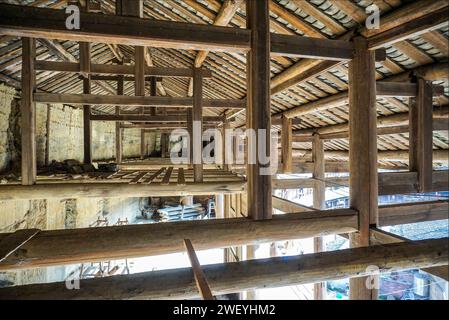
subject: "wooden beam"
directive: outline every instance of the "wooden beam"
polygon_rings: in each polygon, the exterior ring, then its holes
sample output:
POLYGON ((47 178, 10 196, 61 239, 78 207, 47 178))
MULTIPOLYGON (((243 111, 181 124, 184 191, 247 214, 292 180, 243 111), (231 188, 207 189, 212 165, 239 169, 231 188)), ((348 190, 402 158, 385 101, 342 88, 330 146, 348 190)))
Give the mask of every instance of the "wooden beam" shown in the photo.
POLYGON ((26 243, 30 240, 37 234, 41 231, 38 229, 21 229, 23 230, 18 230, 14 232, 3 238, 0 242, 0 263, 6 259, 12 254, 22 247, 26 243))
MULTIPOLYGON (((302 129, 294 131, 294 140, 296 136, 310 136, 315 132, 319 134, 327 139, 327 135, 338 133, 347 132, 349 131, 349 127, 348 123, 344 123, 340 124, 308 129, 302 129)), ((377 128, 383 128, 401 125, 407 125, 409 122, 409 112, 402 112, 387 116, 379 116, 377 119, 377 128)), ((449 106, 443 106, 441 107, 434 107, 433 112, 433 119, 448 119, 449 111, 449 106)), ((444 128, 440 123, 440 128, 444 128)))
POLYGON ((272 55, 312 59, 316 59, 336 61, 347 61, 353 58, 353 45, 350 41, 325 39, 290 35, 275 34, 271 34, 270 38, 271 42, 271 51, 272 55))
MULTIPOLYGON (((419 36, 427 32, 438 29, 446 24, 447 24, 447 3, 445 4, 441 1, 435 1, 432 5, 436 8, 441 8, 423 16, 414 19, 410 17, 405 23, 400 24, 395 27, 376 34, 369 37, 369 48, 374 49, 388 46, 407 39, 419 36)), ((419 12, 417 6, 422 5, 420 6, 426 5, 425 11, 433 9, 425 1, 421 1, 421 3, 416 4, 414 8, 415 12, 414 13, 419 12)), ((393 15, 400 17, 396 12, 392 12, 385 18, 390 20, 393 15)), ((406 15, 399 18, 403 19, 407 17, 406 15)), ((366 33, 370 32, 368 29, 366 33)))
MULTIPOLYGON (((306 103, 282 112, 282 116, 292 118, 301 116, 316 112, 347 105, 349 101, 348 91, 344 91, 330 96, 306 103)), ((417 96, 418 89, 416 84, 387 81, 376 81, 376 97, 413 97, 417 96)), ((433 88, 433 95, 438 96, 444 94, 444 87, 436 84, 433 88)))
POLYGON ((281 211, 285 213, 297 213, 314 211, 316 209, 305 206, 304 206, 292 201, 278 197, 273 195, 272 198, 273 208, 281 211))
POLYGON ((284 117, 282 119, 281 140, 281 144, 282 152, 281 150, 282 162, 282 173, 291 173, 292 169, 292 119, 284 117))
POLYGON ((418 171, 418 191, 423 192, 430 190, 432 183, 432 166, 433 144, 433 119, 432 112, 433 108, 432 103, 432 83, 419 78, 417 83, 418 89, 418 96, 414 99, 410 99, 409 124, 409 165, 410 171, 418 171))
MULTIPOLYGON (((122 114, 118 115, 116 114, 112 115, 108 114, 94 114, 90 116, 92 121, 113 121, 115 122, 120 121, 139 122, 170 123, 174 122, 176 123, 181 122, 185 124, 187 119, 186 115, 154 115, 122 114)), ((224 118, 220 116, 203 116, 203 122, 223 122, 224 118)))
POLYGON ((405 203, 389 205, 383 205, 379 207, 379 222, 378 226, 386 226, 404 224, 445 219, 449 219, 449 206, 447 200, 437 200, 435 201, 405 203))
MULTIPOLYGON (((378 40, 372 42, 372 47, 382 47, 387 45, 391 40, 395 41, 401 38, 397 36, 404 34, 408 39, 423 31, 432 29, 441 25, 441 18, 446 20, 447 13, 438 12, 441 8, 443 12, 447 9, 448 3, 444 0, 440 0, 432 1, 431 6, 427 0, 420 0, 404 5, 388 14, 381 17, 379 29, 370 29, 362 28, 361 32, 367 36, 374 40, 374 36, 379 34, 378 40), (419 18, 426 16, 426 18, 421 19, 419 18), (433 12, 436 15, 432 16, 433 12), (388 33, 383 32, 388 31, 388 33)), ((271 94, 275 94, 299 83, 315 77, 320 74, 329 70, 342 62, 313 60, 301 60, 296 63, 282 72, 273 77, 271 94)), ((352 36, 354 30, 350 30, 338 38, 341 39, 347 39, 352 36)))
MULTIPOLYGON (((369 246, 369 229, 370 223, 376 223, 377 219, 378 187, 377 162, 376 103, 375 68, 374 52, 368 50, 367 40, 359 36, 353 39, 355 50, 354 59, 350 61, 348 74, 349 80, 349 154, 350 176, 349 181, 350 207, 359 211, 359 232, 350 236, 350 247, 356 247, 369 246)), ((366 284, 366 278, 352 278, 350 282, 350 299, 367 300, 375 299, 373 290, 367 289, 366 284)))
POLYGON ((196 221, 184 221, 167 223, 103 227, 68 230, 60 230, 42 231, 22 247, 20 253, 12 255, 0 264, 0 270, 8 270, 44 266, 70 264, 97 261, 101 261, 166 254, 184 251, 183 240, 188 239, 195 243, 196 250, 201 250, 285 240, 293 238, 299 239, 328 234, 354 232, 357 227, 357 215, 355 211, 350 209, 337 209, 339 210, 306 212, 299 214, 275 215, 271 221, 256 221, 246 218, 219 219, 196 221))
MULTIPOLYGON (((267 156, 270 156, 271 150, 271 134, 270 85, 270 50, 269 13, 268 0, 249 0, 247 3, 247 29, 251 29, 251 49, 247 56, 248 61, 247 68, 247 94, 248 100, 246 129, 253 129, 257 136, 261 130, 265 130, 265 137, 260 137, 254 141, 248 141, 257 145, 253 150, 248 150, 252 155, 258 157, 259 146, 264 143, 267 156), (260 143, 259 138, 265 140, 260 143)), ((250 216, 255 220, 270 219, 272 214, 271 185, 271 176, 262 174, 261 170, 269 168, 270 162, 262 166, 257 158, 254 164, 248 162, 247 167, 248 190, 247 194, 248 198, 248 216, 250 216)))
MULTIPOLYGON (((446 265, 449 258, 448 238, 395 243, 369 248, 356 248, 286 257, 279 257, 203 266, 203 270, 216 294, 224 294, 257 289, 297 285, 345 278, 363 275, 371 275, 369 266, 376 265, 382 271, 433 267, 446 265)), ((97 278, 83 280, 80 290, 67 290, 63 282, 57 283, 10 287, 0 289, 0 298, 5 299, 168 299, 186 299, 200 297, 190 268, 183 269, 154 271, 117 277, 97 278), (108 286, 108 290, 103 289, 108 286)))
POLYGON ((202 269, 194 249, 192 244, 189 239, 184 239, 184 242, 187 252, 192 268, 196 284, 202 299, 205 300, 215 300, 210 288, 206 277, 202 269))
MULTIPOLYGON (((376 245, 383 245, 391 243, 410 242, 410 240, 406 238, 385 231, 381 229, 371 228, 370 232, 371 242, 376 245)), ((445 281, 449 281, 449 268, 446 264, 441 266, 426 268, 422 268, 421 270, 430 274, 441 278, 445 280, 445 281)))
POLYGON ((67 198, 100 197, 146 197, 151 194, 153 196, 170 196, 193 195, 213 195, 219 193, 242 193, 245 189, 246 181, 215 181, 209 182, 207 181, 202 183, 188 183, 184 186, 177 186, 175 183, 164 186, 158 184, 144 185, 146 184, 130 185, 123 183, 110 183, 94 182, 86 184, 73 182, 63 183, 40 183, 32 186, 8 185, 0 185, 0 200, 7 200, 19 199, 26 200, 32 199, 67 198))
POLYGON ((93 13, 80 12, 81 30, 69 30, 65 28, 66 15, 64 10, 57 10, 37 7, 0 4, 0 34, 25 37, 30 36, 41 38, 116 44, 124 44, 134 46, 141 46, 197 50, 230 51, 243 51, 249 49, 250 31, 243 29, 179 22, 145 19, 130 17, 115 16, 93 13))
MULTIPOLYGON (((141 97, 133 96, 104 95, 82 94, 63 94, 41 93, 35 93, 34 98, 36 102, 47 103, 59 103, 77 105, 81 105, 85 104, 90 105, 108 105, 131 106, 148 106, 148 105, 160 107, 182 107, 191 108, 193 105, 193 99, 190 97, 148 96, 141 97)), ((245 107, 246 101, 238 99, 204 99, 203 104, 203 108, 238 108, 240 109, 245 107)))
MULTIPOLYGON (((376 81, 376 97, 416 97, 418 93, 418 85, 415 83, 388 82, 381 81, 376 81)), ((439 96, 444 94, 444 87, 439 85, 434 85, 432 90, 433 96, 439 96)))
MULTIPOLYGON (((96 64, 92 63, 90 69, 89 73, 95 75, 134 75, 135 66, 131 65, 113 64, 96 64)), ((193 70, 189 68, 180 68, 162 67, 148 66, 144 65, 144 72, 145 76, 164 77, 186 77, 190 78, 193 77, 193 70)), ((41 71, 76 73, 80 73, 81 69, 80 64, 72 62, 46 61, 37 60, 36 63, 36 70, 41 71)), ((210 78, 212 75, 211 71, 203 68, 202 67, 201 72, 204 78, 210 78)), ((125 80, 134 81, 134 78, 125 78, 125 80)), ((104 78, 104 80, 109 80, 112 78, 104 78)))
POLYGON ((34 64, 36 53, 36 46, 34 38, 22 38, 22 80, 21 119, 21 167, 22 185, 33 185, 36 181, 36 168, 37 164, 36 143, 36 113, 35 102, 33 96, 35 89, 35 75, 34 64))

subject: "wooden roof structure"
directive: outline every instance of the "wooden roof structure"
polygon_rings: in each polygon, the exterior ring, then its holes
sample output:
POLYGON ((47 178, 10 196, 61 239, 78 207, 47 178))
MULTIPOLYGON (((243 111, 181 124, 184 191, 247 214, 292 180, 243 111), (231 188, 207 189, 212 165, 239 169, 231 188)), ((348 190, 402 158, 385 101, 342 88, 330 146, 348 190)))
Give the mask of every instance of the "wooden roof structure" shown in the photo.
MULTIPOLYGON (((208 0, 82 1, 81 27, 68 30, 64 24, 66 1, 57 0, 15 1, 0 1, 0 80, 21 90, 22 175, 20 183, 0 185, 0 200, 82 197, 197 195, 211 194, 224 197, 218 204, 224 208, 221 219, 66 230, 22 230, 0 235, 0 270, 6 270, 137 257, 183 251, 185 242, 194 270, 178 270, 85 281, 81 290, 61 290, 62 284, 42 284, 0 289, 0 298, 145 298, 211 296, 253 288, 315 282, 315 299, 322 299, 324 290, 320 283, 329 279, 349 277, 351 299, 376 299, 376 290, 366 287, 367 265, 377 265, 381 270, 419 268, 448 280, 448 238, 410 241, 377 228, 389 225, 448 219, 448 200, 431 201, 378 206, 378 195, 387 195, 447 191, 449 170, 439 170, 448 160, 448 81, 449 33, 447 0, 424 1, 372 0, 337 1, 333 0, 208 0), (219 126, 269 131, 273 127, 280 131, 281 160, 279 166, 282 173, 311 173, 312 178, 282 179, 261 172, 268 166, 259 162, 209 168, 201 159, 201 135, 193 136, 187 166, 167 166, 167 158, 127 162, 117 151, 117 160, 122 170, 116 175, 101 177, 94 175, 66 181, 37 176, 35 144, 35 103, 62 103, 82 106, 84 123, 84 163, 92 163, 90 121, 115 121, 117 134, 123 128, 133 126, 143 130, 163 128, 163 124, 173 122, 193 132, 194 123, 219 123, 219 126), (199 265, 194 249, 222 248, 307 237, 314 237, 315 254, 288 258, 232 262, 205 267, 199 265), (349 187, 349 208, 325 210, 325 187, 334 184, 349 187), (273 196, 272 189, 313 188, 313 209, 273 196), (350 249, 324 253, 322 235, 341 234, 349 239, 350 249), (381 12, 378 28, 365 27, 366 8, 374 4, 381 12), (326 172, 347 172, 348 176, 328 178, 326 172), (285 215, 274 215, 273 209, 284 211, 285 215), (395 172, 381 172, 377 169, 391 169, 395 172), (243 169, 244 176, 234 173, 239 169, 243 169), (298 271, 298 264, 308 266, 298 271)), ((270 150, 271 136, 265 134, 251 151, 270 150)))
MULTIPOLYGON (((281 56, 271 56, 271 110, 273 116, 279 116, 287 110, 306 108, 311 103, 322 104, 348 89, 348 62, 331 63, 315 60, 281 56), (313 72, 305 77, 301 73, 311 67, 313 72)), ((366 17, 365 9, 372 1, 334 1, 330 0, 296 1, 270 1, 270 29, 273 33, 290 35, 294 34, 326 39, 343 39, 358 29, 363 28, 366 17)), ((413 34, 401 40, 385 46, 387 54, 386 60, 376 63, 376 80, 407 79, 411 71, 426 72, 434 83, 444 85, 444 94, 434 98, 434 104, 437 110, 445 110, 449 103, 449 94, 447 70, 449 28, 446 20, 440 23, 436 20, 435 24, 427 31, 418 35, 413 34)), ((212 72, 212 77, 204 81, 204 98, 215 99, 243 99, 246 95, 246 58, 243 52, 222 52, 214 51, 203 54, 196 51, 164 48, 147 48, 147 62, 159 67, 189 68, 193 65, 202 66, 212 72)), ((239 1, 228 8, 218 1, 145 0, 143 18, 201 24, 225 25, 237 28, 245 28, 245 8, 239 1)), ((294 131, 334 126, 348 122, 348 104, 336 101, 317 111, 307 109, 298 115, 299 121, 292 126, 294 131)), ((1 39, 0 77, 2 81, 20 89, 21 41, 17 38, 4 35, 1 39)), ((394 23, 391 17, 414 11, 409 20, 440 10, 445 7, 445 1, 432 1, 432 5, 411 4, 406 1, 373 1, 381 9, 382 23, 394 23)), ((77 74, 58 73, 41 71, 37 75, 37 87, 43 92, 82 94, 82 81, 77 74)), ((78 43, 71 41, 37 40, 37 60, 76 62, 79 58, 78 43)), ((132 47, 125 45, 110 45, 94 43, 91 55, 93 63, 108 64, 125 57, 132 63, 134 57, 132 47)), ((158 87, 158 94, 176 97, 191 96, 192 85, 188 78, 164 77, 158 87)), ((408 111, 408 98, 387 96, 377 98, 377 111, 379 116, 389 116, 408 111)), ((407 132, 383 134, 378 137, 378 150, 408 150, 407 132)), ((216 110, 206 110, 204 115, 235 115, 235 121, 231 126, 241 127, 245 122, 245 111, 220 108, 216 110)), ((1 2, 58 9, 65 7, 66 0, 32 1, 16 1, 10 0, 1 2)), ((95 80, 92 86, 92 94, 116 94, 116 81, 95 80)), ((334 151, 348 150, 348 139, 325 140, 325 150, 334 151)), ((434 149, 449 149, 447 131, 434 131, 434 149)), ((104 0, 97 11, 107 14, 114 14, 115 4, 113 0, 104 0)), ((111 106, 95 106, 93 112, 113 114, 115 108, 111 106)), ((294 142, 294 149, 311 149, 311 142, 294 142)), ((403 166, 405 162, 380 160, 381 165, 403 166)), ((133 83, 126 81, 124 89, 124 95, 133 93, 133 83)))

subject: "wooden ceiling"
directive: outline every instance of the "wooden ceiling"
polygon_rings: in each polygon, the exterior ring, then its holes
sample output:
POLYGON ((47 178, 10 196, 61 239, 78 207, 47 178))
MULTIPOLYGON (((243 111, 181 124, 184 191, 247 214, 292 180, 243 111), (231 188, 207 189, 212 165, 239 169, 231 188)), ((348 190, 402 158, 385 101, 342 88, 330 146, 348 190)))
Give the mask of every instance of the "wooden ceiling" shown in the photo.
MULTIPOLYGON (((297 34, 321 38, 337 38, 363 25, 366 17, 365 8, 374 2, 380 9, 382 15, 395 10, 410 1, 392 0, 273 0, 270 5, 271 32, 283 34, 297 34)), ((212 78, 204 81, 204 98, 244 98, 246 94, 246 54, 238 53, 212 52, 199 54, 195 51, 158 48, 147 48, 151 62, 158 67, 189 67, 200 64, 213 72, 212 78)), ((376 63, 378 80, 421 66, 433 64, 449 59, 449 29, 447 25, 416 37, 404 40, 387 47, 387 60, 376 63)), ((245 6, 240 6, 225 18, 220 12, 224 1, 214 0, 144 0, 144 18, 207 24, 223 24, 233 27, 245 28, 245 6)), ((272 114, 277 114, 285 110, 347 90, 347 64, 343 63, 315 76, 272 95, 272 114)), ((17 37, 0 36, 0 81, 20 89, 21 43, 17 37)), ((82 93, 82 82, 78 75, 61 73, 39 72, 37 84, 39 90, 46 92, 71 93, 82 93)), ((37 45, 37 58, 41 60, 78 61, 78 44, 70 41, 38 40, 37 45)), ((342 105, 300 116, 301 122, 293 129, 314 128, 348 122, 348 105, 342 105)), ((96 43, 92 47, 92 60, 96 63, 112 63, 119 54, 133 59, 133 48, 122 44, 117 47, 96 43)), ((163 78, 162 84, 158 86, 158 95, 181 96, 189 95, 189 78, 163 78)), ((379 135, 378 150, 408 150, 408 134, 379 135)), ((407 99, 390 98, 378 98, 378 115, 390 115, 408 110, 407 99)), ((284 79, 285 72, 299 60, 285 57, 271 57, 272 86, 284 79)), ((59 9, 66 7, 67 0, 0 0, 4 3, 37 6, 59 9)), ((115 94, 117 84, 113 81, 93 81, 92 94, 115 94)), ((448 131, 435 131, 434 136, 434 149, 449 149, 448 131)), ((325 150, 348 150, 348 139, 336 139, 325 142, 325 150)), ((445 95, 434 99, 437 106, 449 105, 448 79, 434 82, 445 86, 445 95)), ((101 0, 101 11, 105 14, 115 14, 115 0, 101 0)), ((237 113, 234 127, 245 125, 245 111, 237 113)), ((233 114, 235 110, 208 110, 204 115, 233 114)), ((295 142, 294 148, 311 150, 311 142, 295 142)), ((99 106, 94 109, 99 113, 112 113, 114 107, 99 106)), ((132 82, 125 82, 125 94, 132 95, 134 90, 132 82)), ((399 162, 383 162, 388 165, 404 165, 399 162)))

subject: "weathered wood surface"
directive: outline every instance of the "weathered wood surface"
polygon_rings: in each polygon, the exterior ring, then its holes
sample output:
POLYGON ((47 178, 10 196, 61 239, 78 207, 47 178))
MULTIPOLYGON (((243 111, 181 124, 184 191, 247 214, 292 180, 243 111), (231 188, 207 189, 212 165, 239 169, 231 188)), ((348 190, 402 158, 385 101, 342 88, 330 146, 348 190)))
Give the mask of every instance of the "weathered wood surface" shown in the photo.
MULTIPOLYGON (((369 266, 376 265, 383 273, 391 270, 433 267, 447 265, 449 257, 449 245, 448 238, 388 244, 380 246, 364 247, 286 257, 280 257, 204 266, 203 270, 206 275, 215 295, 264 288, 287 286, 326 281, 364 275, 369 275, 369 266)), ((64 283, 41 284, 6 288, 0 289, 0 299, 184 299, 198 297, 199 294, 190 268, 155 271, 138 274, 83 280, 79 290, 67 290, 64 283)))
POLYGON ((0 270, 5 270, 43 266, 69 264, 96 261, 100 261, 165 254, 184 251, 183 239, 189 239, 194 243, 197 250, 252 244, 281 240, 305 238, 326 234, 354 232, 357 227, 357 213, 349 208, 329 211, 306 212, 298 214, 275 215, 271 221, 256 221, 246 218, 204 220, 149 224, 63 230, 43 231, 23 246, 21 250, 12 255, 0 264, 0 270))

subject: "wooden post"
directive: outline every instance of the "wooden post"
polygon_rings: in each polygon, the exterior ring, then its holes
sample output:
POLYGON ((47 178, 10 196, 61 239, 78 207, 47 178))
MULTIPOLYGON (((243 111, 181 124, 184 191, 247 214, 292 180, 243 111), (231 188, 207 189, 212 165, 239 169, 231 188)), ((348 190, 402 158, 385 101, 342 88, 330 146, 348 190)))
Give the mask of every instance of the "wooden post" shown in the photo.
POLYGON ((281 135, 282 163, 283 173, 292 173, 292 119, 290 118, 282 117, 282 128, 281 135))
MULTIPOLYGON (((366 38, 358 36, 353 39, 355 51, 354 58, 349 64, 349 142, 350 176, 349 180, 350 190, 350 207, 359 212, 359 231, 350 236, 350 247, 356 247, 369 246, 369 231, 370 223, 377 224, 378 198, 377 148, 376 105, 375 64, 374 51, 369 51, 366 38)), ((350 299, 366 300, 376 299, 374 290, 370 290, 367 286, 365 277, 350 278, 350 299)))
POLYGON ((410 98, 409 115, 409 170, 418 172, 418 191, 423 192, 430 191, 432 187, 432 182, 433 128, 433 122, 432 83, 421 78, 417 78, 418 91, 417 98, 410 98))
MULTIPOLYGON (((119 166, 122 161, 122 136, 123 130, 121 127, 121 122, 117 122, 115 123, 116 143, 116 162, 119 166)), ((117 85, 117 95, 123 95, 124 93, 124 78, 123 74, 118 76, 117 85)), ((115 112, 118 116, 120 113, 120 106, 116 106, 115 111, 115 112)))
MULTIPOLYGON (((84 142, 84 163, 88 164, 92 162, 92 131, 90 118, 91 112, 91 105, 83 105, 83 122, 84 128, 83 126, 84 142)), ((83 93, 88 94, 91 92, 91 80, 89 74, 87 77, 83 79, 83 93)))
MULTIPOLYGON (((79 57, 80 71, 83 78, 83 94, 91 94, 91 77, 90 73, 91 59, 91 44, 88 42, 79 42, 79 57)), ((91 113, 91 106, 86 104, 87 105, 83 105, 83 124, 84 158, 84 163, 89 164, 92 162, 92 130, 90 117, 91 113)), ((88 12, 89 6, 87 0, 86 5, 83 9, 84 11, 88 12)))
MULTIPOLYGON (((251 49, 247 56, 247 77, 248 81, 247 90, 247 129, 254 129, 257 135, 260 130, 266 130, 265 141, 258 142, 254 148, 249 148, 250 141, 248 141, 248 148, 257 156, 259 147, 263 142, 266 147, 267 156, 270 155, 271 135, 270 84, 270 46, 269 15, 268 0, 247 0, 247 28, 251 30, 251 49)), ((257 159, 255 164, 247 163, 248 215, 255 220, 270 219, 272 215, 272 200, 271 175, 262 175, 260 170, 264 167, 269 167, 269 164, 262 166, 257 159)))
MULTIPOLYGON (((313 200, 313 208, 320 210, 325 210, 325 184, 324 180, 325 176, 324 145, 323 141, 318 134, 313 135, 312 149, 313 171, 313 176, 316 180, 314 181, 313 200)), ((314 300, 321 300, 325 299, 326 294, 325 281, 320 283, 314 283, 314 300)), ((323 252, 323 237, 314 237, 314 252, 323 252)))
MULTIPOLYGON (((255 252, 257 248, 257 245, 247 245, 246 248, 246 259, 244 260, 252 260, 256 259, 255 252)), ((246 293, 246 300, 255 300, 256 296, 256 291, 254 290, 247 290, 246 293)))
POLYGON ((21 151, 22 163, 21 167, 22 183, 24 185, 33 185, 36 181, 36 168, 37 164, 36 153, 36 118, 35 103, 33 99, 33 95, 35 88, 35 70, 34 68, 36 52, 35 38, 22 38, 22 92, 21 115, 21 151))
POLYGON ((231 162, 231 158, 228 153, 229 152, 233 153, 232 150, 232 138, 227 141, 226 140, 226 131, 230 129, 230 124, 228 120, 227 119, 223 122, 222 135, 222 143, 223 141, 222 147, 222 151, 223 169, 227 171, 230 171, 231 167, 230 160, 231 162))
POLYGON ((50 162, 50 143, 51 119, 51 108, 52 108, 51 104, 48 104, 47 107, 47 111, 46 130, 46 137, 45 156, 45 166, 48 166, 50 162))
POLYGON ((193 135, 191 138, 191 142, 193 150, 193 156, 194 162, 193 166, 194 176, 194 182, 202 182, 203 180, 202 148, 202 102, 203 84, 201 72, 201 68, 194 68, 193 83, 193 99, 192 120, 194 124, 196 122, 197 130, 193 129, 193 135))

